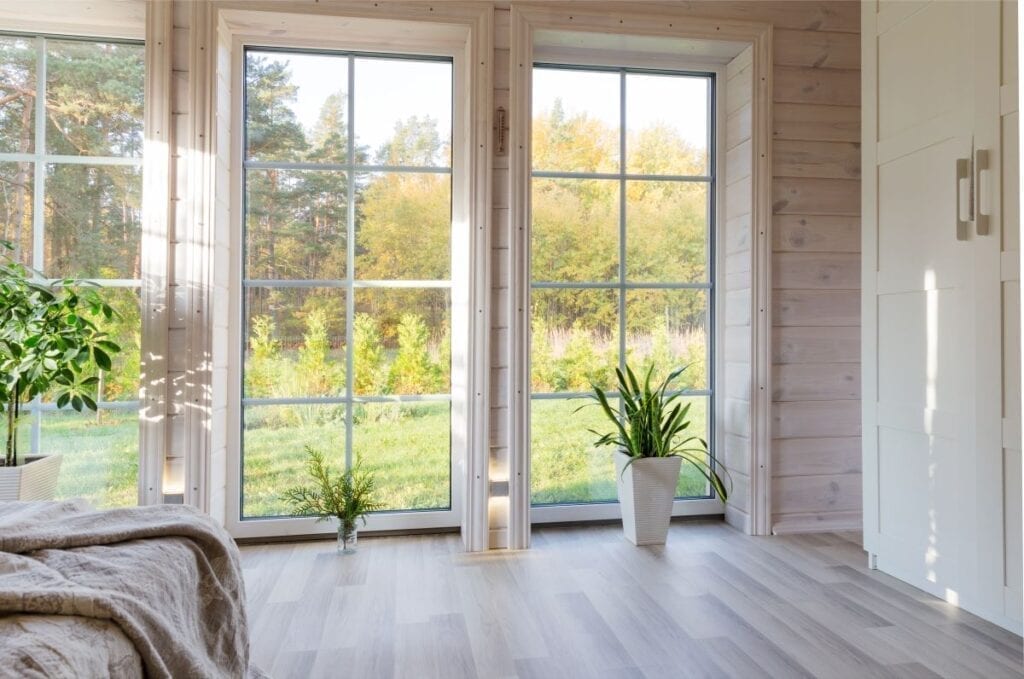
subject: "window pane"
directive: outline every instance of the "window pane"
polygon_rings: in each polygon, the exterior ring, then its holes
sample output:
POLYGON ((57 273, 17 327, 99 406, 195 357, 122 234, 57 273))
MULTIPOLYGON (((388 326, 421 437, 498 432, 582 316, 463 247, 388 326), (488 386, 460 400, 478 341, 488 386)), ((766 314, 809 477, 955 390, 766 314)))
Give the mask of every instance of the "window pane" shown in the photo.
POLYGON ((138 279, 140 275, 141 197, 142 180, 141 168, 124 166, 47 165, 46 191, 44 274, 56 278, 67 276, 94 278, 138 279))
POLYGON ((710 79, 705 77, 641 74, 630 73, 626 77, 627 172, 632 174, 709 175, 708 134, 710 79))
POLYGON ((143 148, 144 66, 144 45, 56 40, 47 39, 46 92, 48 116, 46 135, 47 153, 68 155, 141 157, 143 148))
POLYGON ((286 53, 269 51, 246 51, 246 159, 261 161, 308 161, 324 163, 344 163, 347 158, 348 132, 348 59, 342 56, 286 53))
POLYGON ((355 58, 355 131, 357 145, 373 164, 393 166, 451 166, 452 96, 452 64, 447 62, 401 59, 355 58))
MULTIPOLYGON (((690 424, 686 431, 686 437, 696 436, 711 445, 708 439, 708 409, 710 398, 705 396, 681 397, 681 402, 685 405, 690 405, 688 416, 690 424)), ((710 495, 710 487, 706 478, 691 464, 683 460, 680 470, 680 475, 676 490, 676 498, 697 497, 706 497, 710 495)), ((694 447, 700 447, 695 441, 694 447)))
POLYGON ((298 279, 315 280, 342 279, 346 277, 347 203, 346 173, 333 171, 296 171, 272 169, 248 169, 246 173, 246 236, 245 277, 252 279, 298 279))
POLYGON ((283 288, 251 287, 245 291, 246 335, 244 374, 244 396, 251 398, 318 397, 341 396, 345 394, 345 296, 343 290, 334 288, 283 288))
POLYGON ((533 279, 537 281, 564 282, 602 282, 618 279, 619 245, 619 182, 610 180, 546 179, 534 178, 532 182, 532 238, 531 265, 533 279))
POLYGON ((618 364, 619 347, 618 338, 618 292, 614 290, 588 289, 533 289, 532 294, 531 360, 532 392, 578 392, 589 391, 592 382, 610 389, 615 379, 614 371, 618 364))
POLYGON ((9 153, 28 153, 34 151, 35 97, 37 84, 36 75, 36 49, 34 40, 9 36, 0 36, 0 103, 0 152, 9 153))
POLYGON ((448 280, 451 274, 451 176, 447 174, 385 173, 359 176, 356 233, 357 252, 355 266, 357 280, 448 280))
POLYGON ((284 491, 297 485, 313 485, 305 467, 309 458, 304 446, 310 446, 323 453, 328 463, 336 470, 343 470, 345 462, 345 405, 269 405, 265 406, 246 406, 243 415, 242 517, 247 518, 293 515, 293 508, 281 497, 284 491))
POLYGON ((83 497, 99 508, 136 505, 138 498, 137 484, 139 415, 137 410, 101 410, 97 412, 78 413, 72 410, 48 411, 42 413, 39 450, 43 454, 63 454, 56 495, 57 499, 83 497))
POLYGON ((26 265, 32 264, 33 233, 32 215, 33 199, 33 163, 23 162, 0 162, 0 227, 2 231, 0 238, 12 244, 16 248, 12 251, 4 251, 4 255, 12 258, 26 265))
POLYGON ((629 365, 636 371, 645 373, 653 364, 654 368, 653 380, 661 380, 674 369, 686 366, 685 372, 672 383, 676 389, 708 389, 708 345, 707 338, 708 316, 708 291, 701 289, 663 290, 645 290, 627 290, 626 304, 627 349, 629 365))
POLYGON ((702 282, 709 280, 708 249, 709 184, 701 182, 628 181, 626 185, 626 220, 627 280, 631 282, 702 282))
MULTIPOLYGON (((599 437, 589 430, 604 432, 613 427, 597 406, 585 405, 592 402, 584 399, 532 399, 531 407, 531 503, 537 504, 577 503, 617 500, 612 447, 595 447, 594 441, 599 437)), ((618 409, 618 399, 610 399, 612 407, 618 409)))
POLYGON ((620 134, 620 75, 616 73, 579 70, 534 68, 533 75, 532 161, 534 170, 548 171, 599 172, 618 172, 620 168, 619 140, 620 134))
POLYGON ((446 289, 371 288, 356 290, 355 318, 353 329, 353 367, 355 374, 354 393, 361 395, 397 394, 402 395, 445 394, 450 392, 451 340, 451 311, 450 292, 446 289))
POLYGON ((375 475, 376 497, 385 510, 414 509, 447 509, 450 505, 451 450, 450 429, 450 403, 446 402, 422 403, 387 403, 355 404, 354 409, 353 456, 362 461, 364 468, 375 475))

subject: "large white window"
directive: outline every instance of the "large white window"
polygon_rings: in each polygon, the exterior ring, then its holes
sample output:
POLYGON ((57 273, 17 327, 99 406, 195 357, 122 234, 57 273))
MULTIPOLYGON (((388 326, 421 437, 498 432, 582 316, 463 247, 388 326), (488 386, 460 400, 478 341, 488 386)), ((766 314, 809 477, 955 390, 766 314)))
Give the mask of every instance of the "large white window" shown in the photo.
POLYGON ((100 374, 97 414, 60 410, 46 399, 30 404, 19 450, 30 453, 63 453, 57 497, 84 497, 101 507, 136 504, 138 465, 138 403, 140 324, 139 304, 144 84, 144 48, 143 43, 30 35, 0 35, 0 238, 14 245, 13 255, 48 279, 85 278, 104 285, 101 295, 121 314, 104 328, 122 348, 109 374, 100 374))
MULTIPOLYGON (((692 430, 711 444, 713 370, 713 247, 715 191, 714 125, 715 73, 538 64, 533 69, 531 220, 531 502, 535 506, 615 501, 616 493, 611 449, 594 449, 594 430, 608 429, 598 408, 581 407, 592 383, 603 387, 614 402, 614 369, 628 365, 641 374, 653 365, 655 380, 680 366, 689 366, 676 385, 691 404, 692 430)), ((709 498, 708 483, 696 470, 684 464, 677 488, 679 498, 709 498)))
POLYGON ((243 363, 242 372, 240 519, 262 519, 292 514, 280 495, 288 487, 305 482, 306 445, 319 449, 339 468, 358 462, 376 474, 378 500, 391 512, 453 509, 452 436, 452 197, 453 61, 449 58, 249 47, 244 54, 244 254, 242 264, 243 363))

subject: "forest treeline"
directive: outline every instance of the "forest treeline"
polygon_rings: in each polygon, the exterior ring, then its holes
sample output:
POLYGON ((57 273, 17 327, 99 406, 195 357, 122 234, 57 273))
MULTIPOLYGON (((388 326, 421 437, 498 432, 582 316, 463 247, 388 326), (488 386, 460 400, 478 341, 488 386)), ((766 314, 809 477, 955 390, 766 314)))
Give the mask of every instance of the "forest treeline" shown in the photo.
MULTIPOLYGON (((279 281, 397 280, 448 281, 451 275, 451 176, 443 172, 347 172, 334 169, 247 169, 244 276, 255 282, 246 288, 247 394, 313 396, 344 392, 345 289, 328 285, 280 286, 279 281), (351 195, 355 218, 352 268, 349 272, 347 219, 351 195)), ((619 308, 620 188, 616 180, 536 178, 532 190, 533 230, 531 253, 534 282, 609 284, 608 288, 533 289, 534 388, 539 391, 581 390, 592 380, 604 384, 618 359, 619 308)), ((135 157, 141 156, 144 64, 142 46, 47 40, 46 151, 51 154, 135 157)), ((45 170, 43 269, 47 275, 129 279, 140 277, 141 170, 126 165, 50 164, 45 170)), ((356 393, 435 393, 449 388, 450 294, 445 288, 361 287, 354 290, 353 350, 356 393)), ((707 183, 647 180, 626 183, 625 280, 631 283, 699 283, 708 280, 707 183)), ((346 164, 349 146, 346 93, 328 96, 313 127, 303 127, 295 113, 298 89, 286 58, 250 53, 246 69, 247 159, 285 163, 346 164)), ((625 338, 631 361, 704 364, 708 293, 705 289, 630 289, 625 294, 625 338)), ((533 120, 533 156, 536 170, 606 172, 618 169, 618 130, 586 114, 568 113, 558 100, 533 120)), ((36 55, 32 39, 0 38, 0 152, 34 152, 36 55)), ((353 143, 354 163, 410 168, 450 166, 450 133, 429 116, 411 115, 398 121, 389 140, 375 148, 353 143)), ((629 173, 706 175, 707 153, 688 144, 670 124, 655 124, 630 133, 626 141, 629 173)), ((0 162, 0 215, 4 238, 19 244, 22 261, 32 261, 32 162, 0 162)), ((123 316, 109 330, 127 349, 106 387, 106 398, 133 398, 137 391, 139 318, 137 293, 131 289, 106 290, 123 316)), ((693 370, 692 386, 703 386, 705 367, 693 370)))

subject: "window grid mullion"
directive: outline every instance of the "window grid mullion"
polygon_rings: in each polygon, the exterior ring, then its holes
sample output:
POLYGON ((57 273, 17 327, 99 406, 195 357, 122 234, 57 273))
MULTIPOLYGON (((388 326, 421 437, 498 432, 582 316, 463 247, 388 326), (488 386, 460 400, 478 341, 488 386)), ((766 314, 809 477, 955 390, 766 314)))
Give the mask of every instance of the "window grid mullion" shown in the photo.
POLYGON ((302 162, 246 160, 243 165, 245 169, 260 170, 330 171, 340 171, 366 174, 377 173, 438 174, 452 174, 451 167, 433 166, 413 166, 358 164, 351 160, 345 163, 318 163, 302 162))
MULTIPOLYGON (((41 156, 45 151, 45 113, 46 53, 45 39, 38 35, 35 39, 36 54, 35 137, 33 150, 35 157, 33 172, 33 207, 32 224, 33 234, 31 260, 33 269, 41 272, 43 263, 43 229, 45 173, 45 166, 41 160, 41 156)), ((41 413, 37 407, 41 400, 37 396, 30 404, 30 408, 36 405, 32 414, 30 450, 33 455, 40 454, 41 424, 41 413)))
MULTIPOLYGON (((347 203, 346 218, 346 270, 348 283, 346 287, 346 381, 346 397, 348 404, 345 410, 345 460, 346 468, 351 468, 353 459, 354 410, 352 403, 354 388, 353 330, 355 306, 353 281, 355 274, 354 268, 355 264, 355 180, 354 171, 350 170, 347 177, 346 188, 347 203)), ((354 117, 355 82, 354 55, 347 55, 347 79, 348 89, 347 110, 347 163, 351 169, 355 164, 355 140, 354 117)))
POLYGON ((627 251, 626 236, 626 182, 624 177, 627 168, 626 156, 626 75, 623 70, 620 74, 620 124, 619 147, 620 158, 619 199, 619 261, 618 265, 619 283, 618 297, 619 327, 619 369, 625 371, 626 341, 626 291, 624 286, 626 281, 626 255, 627 251))
POLYGON ((43 220, 45 205, 44 199, 45 177, 45 166, 43 162, 46 146, 45 132, 46 128, 45 89, 47 66, 45 38, 36 37, 36 56, 37 62, 36 73, 35 128, 35 141, 34 154, 35 158, 33 200, 33 240, 32 267, 38 271, 42 271, 44 242, 43 237, 43 220))
MULTIPOLYGON (((709 184, 714 181, 714 177, 709 175, 674 175, 642 174, 623 172, 606 173, 582 171, 565 172, 557 171, 531 170, 531 177, 539 179, 573 179, 615 181, 622 179, 629 181, 648 181, 690 183, 702 183, 709 184)), ((322 169, 319 167, 310 169, 322 169)))

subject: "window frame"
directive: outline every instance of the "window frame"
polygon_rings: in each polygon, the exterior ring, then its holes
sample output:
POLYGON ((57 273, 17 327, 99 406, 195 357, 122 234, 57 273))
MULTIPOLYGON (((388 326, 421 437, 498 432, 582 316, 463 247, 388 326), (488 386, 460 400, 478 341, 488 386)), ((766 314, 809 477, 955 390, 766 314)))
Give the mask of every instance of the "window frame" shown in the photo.
MULTIPOLYGON (((475 53, 490 49, 490 35, 482 32, 491 12, 454 10, 423 22, 423 33, 410 43, 399 38, 410 25, 389 14, 372 18, 283 14, 263 11, 225 10, 218 13, 222 18, 221 46, 230 45, 230 139, 231 167, 242 167, 244 150, 238 130, 243 126, 241 88, 244 50, 246 46, 370 53, 377 55, 433 56, 451 59, 453 68, 452 209, 452 258, 451 285, 452 348, 451 507, 447 510, 378 512, 367 517, 365 530, 373 532, 460 529, 468 551, 487 549, 487 454, 489 395, 486 391, 486 358, 489 354, 487 333, 482 331, 491 322, 486 297, 490 280, 489 262, 478 253, 489 252, 489 208, 485 213, 478 204, 489 194, 490 146, 483 143, 483 130, 490 127, 490 107, 482 108, 481 83, 490 84, 491 62, 473 63, 475 53), (350 21, 345 32, 328 30, 333 21, 350 21), (293 22, 292 30, 278 31, 285 22, 293 22), (367 30, 361 32, 354 27, 364 22, 367 30)), ((240 519, 241 456, 241 369, 241 286, 242 180, 230 172, 230 239, 229 322, 227 330, 227 380, 225 525, 236 538, 256 538, 330 534, 332 525, 307 518, 240 519)), ((228 75, 228 68, 218 68, 222 78, 228 75)))
MULTIPOLYGON (((531 90, 533 69, 546 67, 622 74, 623 80, 628 73, 711 77, 712 82, 709 103, 709 176, 681 178, 670 175, 643 175, 626 172, 626 158, 621 158, 619 171, 611 173, 597 172, 587 173, 534 170, 531 157, 526 158, 529 178, 568 177, 614 181, 620 185, 633 180, 655 181, 662 180, 701 181, 709 187, 708 228, 708 280, 704 283, 629 282, 624 276, 625 261, 620 261, 618 276, 609 282, 555 282, 534 280, 532 265, 528 267, 525 285, 531 298, 534 289, 587 289, 614 290, 618 296, 620 366, 625 359, 621 349, 625 344, 625 292, 631 290, 671 290, 702 289, 708 291, 708 383, 706 389, 679 392, 707 398, 707 429, 709 450, 721 450, 721 434, 716 424, 716 407, 719 397, 714 378, 719 372, 721 332, 716 331, 720 301, 716 291, 721 253, 716 245, 723 206, 720 178, 724 177, 725 65, 675 58, 647 57, 625 54, 612 54, 598 58, 594 54, 578 55, 571 50, 536 48, 530 70, 531 90)), ((621 512, 617 499, 576 503, 533 504, 532 487, 526 489, 530 524, 538 524, 619 519, 621 512)), ((672 516, 686 516, 723 514, 723 505, 709 489, 709 495, 674 499, 672 516)), ((583 396, 587 393, 559 392, 552 394, 536 394, 531 391, 524 397, 528 405, 527 418, 532 418, 532 401, 563 399, 583 396)), ((624 256, 624 233, 627 229, 625 205, 619 209, 618 224, 620 259, 624 256)), ((625 121, 625 99, 620 102, 620 121, 625 121)), ((528 366, 531 360, 528 341, 524 349, 528 366)), ((524 440, 524 451, 532 451, 531 439, 524 440)), ((531 237, 528 233, 525 247, 532 248, 531 237)))
MULTIPOLYGON (((331 405, 344 406, 345 467, 353 465, 354 407, 362 403, 448 403, 452 407, 449 428, 455 416, 452 392, 409 395, 357 394, 354 389, 353 334, 357 291, 414 289, 418 291, 447 290, 450 302, 454 283, 450 271, 447 279, 368 279, 357 277, 355 269, 357 200, 355 190, 358 176, 379 173, 424 174, 448 176, 451 186, 454 172, 451 166, 386 165, 357 162, 354 113, 358 95, 355 89, 355 62, 360 59, 374 59, 449 64, 452 72, 452 110, 454 114, 455 67, 452 57, 344 50, 298 49, 249 44, 243 48, 243 70, 249 54, 316 55, 330 56, 344 61, 347 103, 346 125, 348 138, 345 162, 282 161, 242 159, 240 173, 243 186, 247 186, 247 170, 264 170, 334 172, 343 174, 346 194, 346 276, 340 279, 304 278, 262 279, 246 277, 243 263, 241 284, 244 294, 253 289, 326 289, 337 290, 345 295, 345 390, 343 395, 324 396, 253 397, 244 395, 244 360, 241 371, 243 393, 239 397, 244 416, 245 408, 255 406, 331 405)), ((454 508, 454 447, 450 444, 448 507, 383 510, 376 514, 417 514, 421 512, 451 512, 454 508)), ((240 522, 292 518, 287 516, 244 516, 245 486, 244 481, 239 486, 240 522)), ((242 256, 244 261, 249 200, 243 189, 242 204, 242 256)), ((247 141, 246 85, 243 81, 243 127, 240 135, 247 141)), ((245 431, 243 423, 239 453, 243 478, 245 467, 245 431)), ((248 337, 243 329, 241 350, 244 357, 248 337)), ((244 307, 240 328, 248 328, 244 307)), ((451 132, 454 144, 454 115, 451 132)))
MULTIPOLYGON (((71 25, 59 32, 29 29, 34 22, 30 17, 25 25, 11 30, 0 30, 0 37, 22 38, 35 44, 36 60, 33 135, 33 150, 27 153, 0 152, 0 163, 32 162, 32 246, 28 265, 35 271, 45 273, 45 204, 47 167, 66 165, 82 165, 100 168, 130 167, 140 171, 139 249, 141 270, 139 278, 81 278, 84 282, 97 284, 102 288, 134 290, 138 295, 140 318, 140 360, 149 343, 143 311, 147 277, 151 275, 148 265, 146 242, 146 177, 152 170, 147 151, 149 133, 150 99, 144 83, 143 138, 139 156, 94 156, 54 154, 47 150, 46 98, 48 53, 46 41, 117 44, 141 47, 147 74, 151 63, 150 44, 141 36, 128 31, 97 26, 95 30, 76 31, 71 25)), ((144 488, 151 455, 144 449, 142 432, 145 422, 142 393, 145 376, 142 370, 134 399, 114 401, 96 399, 98 411, 135 411, 140 423, 136 479, 137 504, 143 504, 153 498, 144 488)), ((30 434, 27 455, 46 453, 40 449, 43 413, 73 412, 37 397, 25 407, 25 415, 29 417, 30 434)), ((38 280, 45 284, 53 284, 65 278, 45 276, 38 280)))

